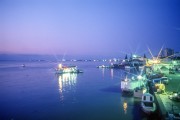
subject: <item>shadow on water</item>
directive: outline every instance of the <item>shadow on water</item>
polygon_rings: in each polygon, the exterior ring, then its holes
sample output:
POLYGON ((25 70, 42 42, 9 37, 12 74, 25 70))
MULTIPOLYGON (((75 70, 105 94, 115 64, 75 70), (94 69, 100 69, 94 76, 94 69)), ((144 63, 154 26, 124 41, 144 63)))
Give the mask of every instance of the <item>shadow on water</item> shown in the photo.
POLYGON ((131 91, 123 91, 125 92, 121 92, 123 98, 124 97, 133 97, 133 92, 131 91))
POLYGON ((121 90, 119 86, 120 85, 113 85, 115 86, 110 86, 106 88, 100 89, 101 91, 105 92, 118 93, 122 95, 122 97, 133 97, 133 92, 132 91, 130 92, 127 91, 123 92, 121 90))
POLYGON ((119 93, 121 92, 119 85, 113 85, 115 86, 110 86, 106 88, 100 89, 101 91, 106 92, 119 93))
POLYGON ((134 98, 134 106, 132 112, 133 116, 133 120, 147 120, 147 115, 146 117, 145 112, 144 114, 141 108, 141 101, 140 103, 141 100, 137 98, 134 98))

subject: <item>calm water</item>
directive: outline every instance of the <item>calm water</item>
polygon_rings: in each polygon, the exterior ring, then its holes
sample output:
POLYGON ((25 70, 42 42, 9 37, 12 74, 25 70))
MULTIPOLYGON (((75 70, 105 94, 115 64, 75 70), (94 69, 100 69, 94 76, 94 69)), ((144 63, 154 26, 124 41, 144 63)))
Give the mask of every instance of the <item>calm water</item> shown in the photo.
POLYGON ((71 74, 55 75, 54 70, 57 64, 53 63, 43 62, 0 62, 0 119, 3 120, 76 120, 111 120, 137 120, 146 119, 147 117, 141 110, 138 102, 132 97, 127 97, 121 95, 120 86, 120 81, 124 76, 124 72, 120 70, 116 69, 99 69, 95 67, 103 63, 98 62, 74 62, 70 63, 66 62, 65 64, 77 65, 85 73, 75 74, 71 74), (20 67, 24 63, 25 63, 26 67, 20 67))

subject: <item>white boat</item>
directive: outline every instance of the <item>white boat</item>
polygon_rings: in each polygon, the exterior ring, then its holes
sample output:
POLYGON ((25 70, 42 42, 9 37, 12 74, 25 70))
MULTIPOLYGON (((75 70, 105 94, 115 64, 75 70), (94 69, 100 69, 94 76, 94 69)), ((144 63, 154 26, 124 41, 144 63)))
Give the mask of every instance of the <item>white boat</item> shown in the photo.
POLYGON ((62 64, 59 64, 57 70, 56 68, 56 72, 57 74, 70 73, 82 73, 82 70, 81 72, 78 68, 77 70, 77 66, 62 66, 62 64))
POLYGON ((155 112, 156 108, 156 105, 154 101, 154 96, 152 94, 148 93, 144 93, 142 97, 141 105, 142 109, 145 113, 150 114, 154 112, 155 112))
POLYGON ((139 86, 139 81, 137 80, 130 80, 132 79, 125 78, 125 79, 121 81, 121 89, 124 93, 125 91, 129 92, 133 92, 135 88, 139 86))
POLYGON ((145 82, 146 80, 141 76, 136 77, 138 78, 133 77, 131 78, 127 78, 127 77, 123 80, 121 80, 121 89, 122 91, 133 92, 135 88, 140 87, 138 88, 143 87, 145 86, 145 82))

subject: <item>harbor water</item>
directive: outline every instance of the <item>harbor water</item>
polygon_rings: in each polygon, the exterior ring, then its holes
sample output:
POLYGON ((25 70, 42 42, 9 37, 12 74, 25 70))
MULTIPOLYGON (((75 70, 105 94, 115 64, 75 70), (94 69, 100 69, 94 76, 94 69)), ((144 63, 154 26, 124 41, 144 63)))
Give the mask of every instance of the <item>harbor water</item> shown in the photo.
POLYGON ((138 120, 155 119, 156 117, 149 116, 142 112, 140 105, 140 100, 136 99, 131 96, 123 96, 120 89, 120 81, 124 78, 125 72, 119 69, 101 69, 95 67, 104 63, 99 62, 65 62, 62 64, 71 65, 77 65, 79 69, 83 71, 83 73, 75 74, 65 74, 59 75, 55 74, 55 67, 57 67, 57 63, 41 61, 30 62, 4 61, 0 61, 0 120, 76 120, 134 120, 138 120), (22 66, 23 63, 26 66, 22 66))

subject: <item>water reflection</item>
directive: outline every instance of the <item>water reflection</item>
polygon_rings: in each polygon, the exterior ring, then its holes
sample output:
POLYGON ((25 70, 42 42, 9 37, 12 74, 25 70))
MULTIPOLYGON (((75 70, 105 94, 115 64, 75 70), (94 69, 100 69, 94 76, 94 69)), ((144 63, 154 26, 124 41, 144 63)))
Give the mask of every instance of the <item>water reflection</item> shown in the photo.
POLYGON ((113 79, 114 74, 113 69, 110 69, 111 79, 113 79))
POLYGON ((75 91, 75 87, 77 80, 77 74, 73 73, 65 73, 58 76, 59 89, 61 102, 62 101, 64 100, 64 94, 69 92, 72 93, 73 93, 74 89, 75 91))
POLYGON ((104 79, 105 72, 105 68, 102 68, 102 76, 104 79))
POLYGON ((127 102, 123 102, 124 113, 126 114, 127 112, 127 106, 128 108, 127 102))
POLYGON ((110 75, 112 80, 114 75, 113 69, 102 68, 101 71, 102 69, 102 76, 104 79, 105 75, 105 71, 108 72, 106 71, 110 71, 110 75))

